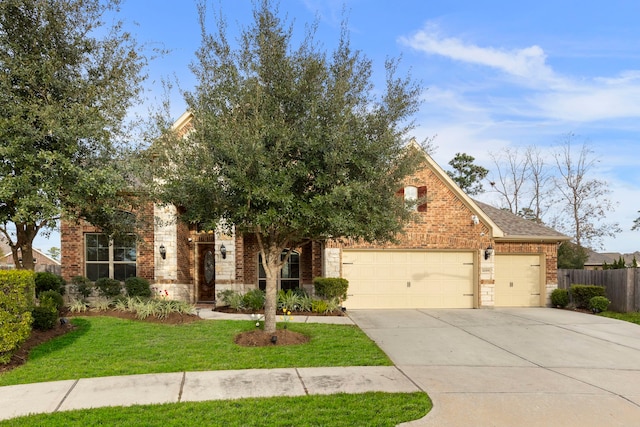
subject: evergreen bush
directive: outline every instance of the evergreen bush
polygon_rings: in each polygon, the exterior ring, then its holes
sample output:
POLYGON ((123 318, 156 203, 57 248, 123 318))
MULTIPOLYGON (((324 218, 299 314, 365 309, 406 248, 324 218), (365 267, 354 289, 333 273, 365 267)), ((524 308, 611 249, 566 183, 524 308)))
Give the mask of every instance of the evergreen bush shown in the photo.
POLYGON ((589 302, 593 297, 598 296, 606 297, 606 292, 604 286, 574 284, 570 288, 570 292, 571 298, 573 302, 577 308, 587 309, 589 305, 589 302))
POLYGON ((137 277, 130 277, 125 280, 125 287, 128 297, 136 297, 151 298, 152 293, 149 281, 143 278, 137 277))
POLYGON ((33 318, 31 310, 33 305, 35 292, 34 273, 30 271, 20 270, 0 271, 0 363, 8 363, 16 349, 29 337, 33 318))
POLYGON ((71 280, 71 284, 74 291, 79 294, 85 299, 92 295, 93 289, 93 284, 89 278, 82 276, 74 276, 71 280))
POLYGON ((52 290, 57 292, 61 295, 64 295, 66 283, 62 277, 52 273, 46 272, 37 272, 34 277, 36 293, 36 297, 39 297, 40 293, 45 291, 52 290))
POLYGON ((607 298, 603 296, 595 296, 589 300, 589 309, 591 310, 595 313, 606 311, 611 301, 607 298))
POLYGON ((347 299, 348 280, 342 278, 330 278, 316 277, 313 282, 316 295, 320 296, 329 300, 337 297, 341 302, 347 299))
POLYGON ((551 294, 551 302, 553 307, 558 307, 562 308, 566 307, 569 303, 570 299, 569 298, 569 291, 566 289, 558 289, 553 290, 551 294))
POLYGON ((53 306, 58 312, 64 305, 64 301, 62 295, 55 291, 49 290, 50 291, 45 291, 40 294, 39 299, 41 306, 47 305, 48 306, 53 306))
POLYGON ((100 295, 106 298, 114 298, 117 296, 121 295, 121 283, 117 280, 109 278, 104 277, 96 280, 95 285, 100 295))
POLYGON ((56 324, 58 317, 58 311, 53 305, 49 304, 37 306, 32 309, 33 321, 33 328, 36 329, 45 331, 48 330, 53 329, 56 324))

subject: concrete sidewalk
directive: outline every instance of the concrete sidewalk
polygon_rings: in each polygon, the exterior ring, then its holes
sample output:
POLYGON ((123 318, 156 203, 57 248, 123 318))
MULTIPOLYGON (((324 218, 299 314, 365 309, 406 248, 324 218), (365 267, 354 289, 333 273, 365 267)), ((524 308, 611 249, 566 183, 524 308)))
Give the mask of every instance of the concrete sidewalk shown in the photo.
POLYGON ((0 420, 36 413, 44 413, 109 406, 122 406, 231 399, 342 393, 361 393, 374 391, 391 392, 413 392, 421 390, 394 366, 376 367, 286 368, 280 369, 240 370, 171 373, 83 379, 0 387, 0 420))

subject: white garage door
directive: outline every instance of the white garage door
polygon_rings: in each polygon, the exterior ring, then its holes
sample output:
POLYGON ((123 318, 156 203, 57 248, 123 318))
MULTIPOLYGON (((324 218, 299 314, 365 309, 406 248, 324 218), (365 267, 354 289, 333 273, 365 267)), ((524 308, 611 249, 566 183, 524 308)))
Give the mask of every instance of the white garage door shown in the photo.
POLYGON ((518 306, 534 307, 542 305, 541 296, 541 259, 540 255, 505 255, 495 255, 495 306, 501 307, 518 306))
POLYGON ((363 308, 473 308, 474 298, 474 252, 383 251, 358 251, 344 250, 342 255, 343 267, 343 277, 349 281, 348 297, 344 305, 350 309, 363 308))

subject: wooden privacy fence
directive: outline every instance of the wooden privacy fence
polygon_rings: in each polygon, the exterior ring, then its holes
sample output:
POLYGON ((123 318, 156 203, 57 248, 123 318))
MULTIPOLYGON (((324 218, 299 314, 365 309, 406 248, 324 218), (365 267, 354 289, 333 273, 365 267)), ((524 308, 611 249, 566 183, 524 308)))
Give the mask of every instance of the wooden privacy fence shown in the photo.
POLYGON ((606 294, 611 302, 609 309, 613 311, 626 312, 640 311, 640 268, 627 268, 625 269, 603 270, 586 270, 558 269, 558 287, 562 289, 569 289, 571 285, 576 284, 595 285, 604 286, 606 290, 606 294))

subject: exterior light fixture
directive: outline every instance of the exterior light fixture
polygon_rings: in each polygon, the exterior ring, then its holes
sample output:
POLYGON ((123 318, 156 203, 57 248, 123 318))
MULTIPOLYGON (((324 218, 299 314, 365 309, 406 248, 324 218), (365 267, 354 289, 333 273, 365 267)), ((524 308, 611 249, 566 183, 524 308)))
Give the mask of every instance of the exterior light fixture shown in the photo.
POLYGON ((471 218, 473 224, 475 225, 479 224, 479 219, 476 215, 472 215, 471 218))
POLYGON ((226 259, 227 252, 226 248, 223 243, 220 247, 220 251, 222 258, 222 259, 226 259))
POLYGON ((488 259, 493 255, 494 251, 493 247, 490 244, 486 249, 484 253, 484 257, 486 261, 488 259))
POLYGON ((159 248, 159 252, 162 258, 162 259, 166 259, 166 249, 164 245, 162 243, 159 248))

